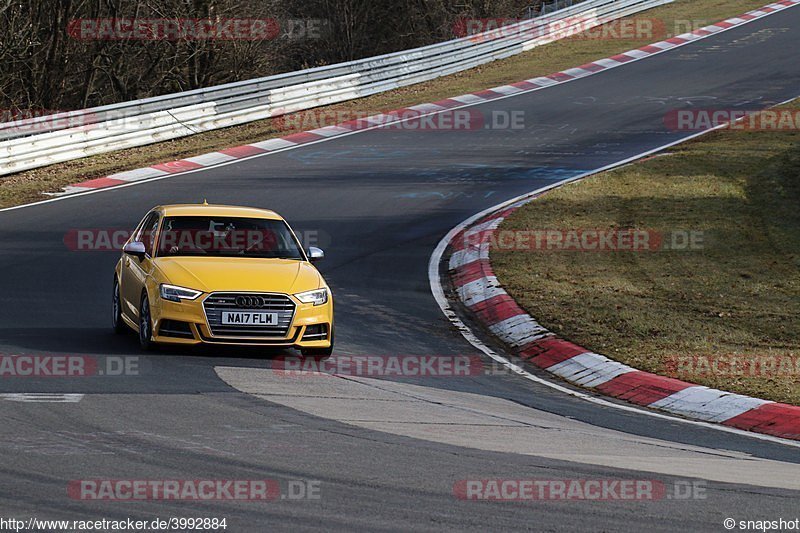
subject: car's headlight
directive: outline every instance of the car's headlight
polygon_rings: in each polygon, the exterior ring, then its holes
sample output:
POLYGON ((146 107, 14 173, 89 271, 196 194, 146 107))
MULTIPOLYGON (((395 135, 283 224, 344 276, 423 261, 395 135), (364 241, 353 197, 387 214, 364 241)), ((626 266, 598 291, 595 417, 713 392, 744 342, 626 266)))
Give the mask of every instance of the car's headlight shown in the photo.
POLYGON ((202 291, 166 284, 160 284, 160 294, 161 298, 167 300, 175 302, 179 302, 183 300, 194 300, 202 294, 202 291))
POLYGON ((305 303, 312 303, 315 305, 320 305, 325 304, 328 300, 328 290, 324 288, 314 290, 300 293, 294 295, 300 302, 305 303))

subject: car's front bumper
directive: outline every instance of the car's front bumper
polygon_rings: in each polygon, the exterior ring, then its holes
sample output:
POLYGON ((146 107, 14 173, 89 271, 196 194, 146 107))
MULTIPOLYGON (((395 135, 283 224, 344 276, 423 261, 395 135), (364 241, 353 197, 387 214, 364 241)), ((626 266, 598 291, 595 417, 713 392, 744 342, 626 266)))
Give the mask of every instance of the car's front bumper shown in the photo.
POLYGON ((305 304, 288 295, 296 307, 285 335, 265 337, 261 336, 237 336, 214 334, 210 326, 203 304, 208 295, 203 295, 195 300, 189 301, 174 302, 157 297, 152 303, 152 312, 154 339, 156 343, 191 345, 197 344, 279 346, 291 347, 303 349, 314 348, 327 348, 331 346, 333 325, 333 301, 330 295, 327 303, 321 305, 305 304), (309 335, 311 326, 325 326, 325 337, 309 335))

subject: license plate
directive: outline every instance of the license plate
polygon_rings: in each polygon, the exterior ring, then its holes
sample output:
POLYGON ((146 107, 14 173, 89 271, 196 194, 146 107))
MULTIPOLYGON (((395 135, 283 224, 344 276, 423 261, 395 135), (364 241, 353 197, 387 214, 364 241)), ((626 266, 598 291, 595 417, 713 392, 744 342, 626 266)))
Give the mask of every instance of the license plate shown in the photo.
POLYGON ((278 325, 278 317, 277 313, 256 312, 240 312, 224 311, 222 314, 222 325, 240 325, 263 326, 274 326, 278 325))

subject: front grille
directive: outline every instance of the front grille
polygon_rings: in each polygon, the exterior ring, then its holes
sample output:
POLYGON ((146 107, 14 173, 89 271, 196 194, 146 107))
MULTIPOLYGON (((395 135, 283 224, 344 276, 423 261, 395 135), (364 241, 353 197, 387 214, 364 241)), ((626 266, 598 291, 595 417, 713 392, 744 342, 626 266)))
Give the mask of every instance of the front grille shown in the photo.
POLYGON ((211 334, 216 337, 247 338, 282 338, 286 337, 292 322, 295 310, 295 303, 287 295, 258 293, 213 293, 204 300, 203 304, 211 334), (254 311, 277 313, 279 322, 274 326, 250 325, 225 325, 221 324, 223 310, 254 311))

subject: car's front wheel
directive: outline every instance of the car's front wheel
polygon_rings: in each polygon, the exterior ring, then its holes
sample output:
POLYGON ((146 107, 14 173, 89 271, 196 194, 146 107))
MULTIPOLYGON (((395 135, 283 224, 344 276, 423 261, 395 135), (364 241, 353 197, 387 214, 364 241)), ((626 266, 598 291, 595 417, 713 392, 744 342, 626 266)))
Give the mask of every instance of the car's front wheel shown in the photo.
POLYGON ((114 279, 112 297, 112 327, 115 333, 120 334, 124 333, 127 329, 121 315, 121 309, 120 288, 118 280, 115 275, 114 279))
POLYGON ((151 316, 148 297, 145 293, 142 298, 139 313, 139 340, 141 348, 145 350, 150 350, 154 349, 155 345, 152 339, 153 332, 151 316))

